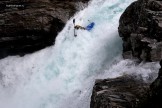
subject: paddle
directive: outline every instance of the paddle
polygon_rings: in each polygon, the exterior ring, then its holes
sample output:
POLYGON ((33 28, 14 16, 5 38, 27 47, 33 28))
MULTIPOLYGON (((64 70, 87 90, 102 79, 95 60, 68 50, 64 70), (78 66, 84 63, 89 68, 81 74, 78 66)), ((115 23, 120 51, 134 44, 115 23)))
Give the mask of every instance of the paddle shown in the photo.
POLYGON ((76 37, 77 36, 75 30, 75 19, 73 19, 74 29, 74 36, 76 37))

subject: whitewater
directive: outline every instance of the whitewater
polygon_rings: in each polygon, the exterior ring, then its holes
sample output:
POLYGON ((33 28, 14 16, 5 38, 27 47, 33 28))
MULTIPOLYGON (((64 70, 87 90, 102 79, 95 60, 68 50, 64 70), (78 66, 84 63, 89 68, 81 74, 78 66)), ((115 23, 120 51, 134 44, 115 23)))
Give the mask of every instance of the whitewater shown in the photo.
POLYGON ((24 57, 14 56, 5 58, 0 61, 0 108, 90 108, 90 100, 91 94, 95 80, 101 78, 113 78, 127 74, 131 74, 138 75, 142 76, 145 80, 149 80, 150 76, 155 77, 158 70, 160 66, 156 63, 142 63, 138 66, 134 61, 128 60, 123 60, 121 56, 122 54, 122 41, 117 32, 119 17, 123 13, 127 6, 131 4, 135 0, 93 0, 89 2, 88 8, 86 7, 75 15, 69 20, 64 28, 58 35, 56 39, 55 45, 44 49, 35 53, 26 55, 24 57), (92 31, 81 30, 77 30, 77 37, 74 37, 74 28, 73 21, 74 17, 76 20, 76 24, 83 26, 89 25, 89 22, 95 22, 95 26, 92 31))

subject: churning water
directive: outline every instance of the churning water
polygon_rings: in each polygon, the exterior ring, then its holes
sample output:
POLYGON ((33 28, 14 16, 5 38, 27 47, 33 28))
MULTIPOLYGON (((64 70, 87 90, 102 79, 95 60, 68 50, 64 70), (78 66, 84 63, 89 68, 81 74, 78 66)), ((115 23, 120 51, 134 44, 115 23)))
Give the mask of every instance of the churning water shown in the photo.
POLYGON ((118 35, 117 31, 119 18, 121 14, 125 9, 133 0, 94 0, 90 2, 88 7, 81 11, 77 13, 74 17, 69 20, 63 30, 59 34, 56 39, 55 45, 42 50, 33 54, 27 55, 23 57, 16 56, 14 57, 8 57, 4 59, 0 60, 0 108, 89 108, 90 102, 90 98, 93 85, 96 78, 113 78, 125 74, 140 74, 146 79, 151 73, 156 72, 159 67, 156 63, 147 64, 143 64, 136 66, 133 61, 127 60, 122 60, 121 56, 122 50, 122 41, 118 35), (72 20, 74 18, 76 19, 76 23, 82 26, 86 26, 90 22, 95 22, 95 26, 92 31, 78 30, 77 33, 77 37, 74 37, 74 26, 72 20))

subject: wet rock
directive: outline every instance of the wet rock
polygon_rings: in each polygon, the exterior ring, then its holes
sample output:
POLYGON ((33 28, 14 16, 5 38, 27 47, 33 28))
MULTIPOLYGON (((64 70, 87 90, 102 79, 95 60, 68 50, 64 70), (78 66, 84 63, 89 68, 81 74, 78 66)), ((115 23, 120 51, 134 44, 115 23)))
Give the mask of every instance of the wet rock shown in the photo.
POLYGON ((126 59, 133 58, 146 61, 159 61, 162 59, 161 52, 161 45, 159 45, 162 40, 162 36, 161 38, 162 32, 162 10, 161 12, 162 6, 162 2, 157 0, 138 0, 130 5, 121 16, 120 19, 119 23, 119 27, 118 29, 120 37, 122 37, 123 41, 123 57, 126 59), (149 40, 153 40, 157 42, 149 42, 149 40), (148 41, 145 40, 147 39, 148 41))
POLYGON ((133 108, 138 107, 138 106, 140 102, 145 100, 147 96, 146 94, 149 89, 149 84, 144 82, 142 79, 133 77, 134 76, 121 76, 123 77, 113 78, 115 79, 110 79, 96 80, 95 84, 93 88, 93 92, 91 97, 91 101, 90 108, 133 108))
POLYGON ((158 1, 154 0, 153 1, 149 1, 148 6, 149 4, 150 9, 156 11, 162 11, 162 1, 158 1))
POLYGON ((138 104, 136 104, 136 108, 162 108, 161 100, 162 100, 162 49, 162 1, 158 0, 138 0, 130 5, 125 11, 122 15, 119 22, 119 29, 118 27, 120 37, 122 37, 123 41, 123 57, 126 58, 132 59, 136 58, 142 61, 142 60, 147 61, 160 61, 161 68, 159 70, 159 74, 155 81, 151 84, 149 89, 146 90, 149 90, 144 92, 148 95, 141 100, 140 98, 138 104))
POLYGON ((18 55, 16 54, 22 55, 36 51, 46 47, 54 44, 55 43, 55 39, 59 31, 60 32, 61 31, 65 24, 68 19, 73 16, 75 12, 79 10, 78 4, 82 4, 82 5, 86 4, 89 0, 81 0, 77 1, 73 0, 21 0, 11 0, 9 1, 0 1, 0 58, 7 57, 5 56, 12 55, 18 55))
POLYGON ((162 108, 162 102, 161 104, 162 96, 162 59, 160 62, 161 68, 159 70, 159 74, 155 81, 151 84, 150 89, 151 87, 150 96, 150 100, 148 104, 149 107, 147 108, 162 108))

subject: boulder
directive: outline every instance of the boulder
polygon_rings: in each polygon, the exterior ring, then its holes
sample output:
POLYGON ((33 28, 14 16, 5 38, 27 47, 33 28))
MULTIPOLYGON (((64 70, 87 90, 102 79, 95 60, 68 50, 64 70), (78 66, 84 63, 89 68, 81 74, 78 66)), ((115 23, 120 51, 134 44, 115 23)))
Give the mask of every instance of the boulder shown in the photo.
POLYGON ((119 32, 119 36, 122 37, 123 41, 123 57, 126 59, 131 59, 133 58, 138 59, 141 61, 160 61, 162 58, 161 51, 161 47, 160 43, 162 42, 162 36, 161 38, 162 32, 162 2, 157 0, 139 0, 134 2, 129 6, 128 6, 124 13, 120 17, 118 30, 119 32), (151 40, 155 41, 154 42, 150 41, 151 40), (149 41, 150 42, 146 41, 147 40, 149 40, 149 41))
POLYGON ((139 78, 132 76, 126 75, 117 78, 111 79, 96 80, 95 84, 93 88, 93 92, 92 92, 90 108, 132 108, 139 107, 140 102, 146 101, 144 100, 147 99, 147 91, 149 91, 149 84, 144 82, 141 78, 139 78))

